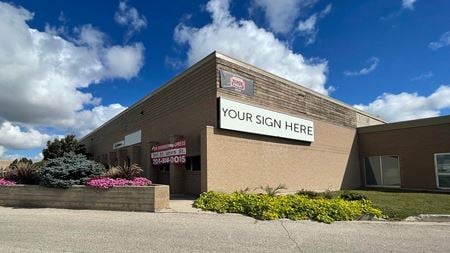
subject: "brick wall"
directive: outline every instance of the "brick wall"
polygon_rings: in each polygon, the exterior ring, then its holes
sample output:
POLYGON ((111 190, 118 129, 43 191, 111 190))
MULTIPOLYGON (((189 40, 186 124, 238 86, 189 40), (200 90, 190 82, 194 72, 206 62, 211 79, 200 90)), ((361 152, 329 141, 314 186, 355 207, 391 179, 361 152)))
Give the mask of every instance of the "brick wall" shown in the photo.
POLYGON ((17 186, 0 187, 0 206, 25 207, 37 207, 54 208, 77 209, 107 210, 128 211, 135 211, 156 212, 169 207, 169 187, 165 185, 155 185, 143 187, 115 187, 108 190, 102 190, 90 188, 82 186, 75 186, 68 189, 48 188, 40 186, 28 185, 15 185, 17 186))
POLYGON ((430 125, 424 124, 420 125, 413 123, 395 123, 378 127, 378 126, 363 128, 359 129, 360 154, 361 159, 366 156, 394 155, 398 155, 399 159, 401 183, 401 188, 434 189, 437 187, 435 170, 434 157, 434 153, 450 153, 450 117, 446 116, 436 120, 443 120, 442 124, 432 124, 433 119, 418 120, 413 122, 430 122, 430 125), (398 125, 404 125, 404 127, 398 128, 394 128, 398 125), (389 129, 390 125, 393 128, 389 129))

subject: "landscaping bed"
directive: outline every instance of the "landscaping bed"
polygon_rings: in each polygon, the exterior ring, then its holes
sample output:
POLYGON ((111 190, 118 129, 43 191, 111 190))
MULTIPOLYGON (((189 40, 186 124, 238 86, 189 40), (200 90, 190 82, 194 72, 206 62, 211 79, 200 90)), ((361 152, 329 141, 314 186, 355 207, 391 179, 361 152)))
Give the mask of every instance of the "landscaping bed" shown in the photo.
POLYGON ((13 161, 8 167, 0 180, 0 205, 16 207, 37 207, 105 210, 138 211, 144 211, 153 212, 168 208, 169 202, 169 185, 154 185, 149 179, 139 176, 144 171, 136 164, 108 167, 110 166, 89 159, 83 146, 78 143, 74 136, 70 135, 61 140, 57 139, 47 143, 47 148, 43 150, 44 160, 36 163, 29 159, 25 158, 13 161))
POLYGON ((346 199, 339 197, 329 199, 322 196, 313 196, 301 193, 297 194, 284 195, 266 194, 256 194, 241 192, 227 193, 211 192, 202 193, 198 199, 194 201, 194 206, 203 210, 212 211, 220 213, 238 213, 250 216, 258 219, 267 220, 286 218, 294 220, 303 220, 308 219, 328 223, 335 221, 348 220, 354 220, 364 215, 368 215, 381 218, 384 216, 381 210, 374 208, 369 200, 365 199, 351 199, 346 199))

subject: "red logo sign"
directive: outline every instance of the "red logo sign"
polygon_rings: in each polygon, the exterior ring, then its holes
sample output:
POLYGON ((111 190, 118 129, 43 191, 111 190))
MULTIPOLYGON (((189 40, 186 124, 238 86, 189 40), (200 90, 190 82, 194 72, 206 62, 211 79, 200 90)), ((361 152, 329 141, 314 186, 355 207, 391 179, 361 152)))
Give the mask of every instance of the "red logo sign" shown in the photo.
POLYGON ((245 89, 245 81, 239 77, 233 76, 231 78, 230 76, 230 81, 229 85, 232 87, 233 87, 240 91, 244 91, 245 89))

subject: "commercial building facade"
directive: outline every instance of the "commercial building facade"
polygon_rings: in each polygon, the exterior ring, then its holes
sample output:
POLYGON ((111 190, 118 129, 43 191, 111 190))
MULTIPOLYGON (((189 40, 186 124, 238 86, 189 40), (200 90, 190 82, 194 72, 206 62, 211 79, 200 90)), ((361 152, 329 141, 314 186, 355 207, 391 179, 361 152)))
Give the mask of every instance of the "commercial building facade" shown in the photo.
MULTIPOLYGON (((372 149, 358 137, 358 129, 370 129, 362 127, 384 124, 384 121, 336 100, 219 53, 214 52, 160 88, 80 140, 95 160, 112 165, 121 165, 125 163, 136 163, 142 166, 147 177, 158 183, 169 184, 172 193, 197 194, 207 190, 232 191, 269 185, 283 184, 291 191, 306 189, 319 191, 358 187, 366 184, 365 154, 372 156, 382 154, 381 150, 372 149)), ((368 130, 360 130, 364 140, 372 137, 362 132, 368 130)), ((443 129, 450 130, 448 123, 443 129)), ((437 187, 430 184, 428 188, 437 187)))

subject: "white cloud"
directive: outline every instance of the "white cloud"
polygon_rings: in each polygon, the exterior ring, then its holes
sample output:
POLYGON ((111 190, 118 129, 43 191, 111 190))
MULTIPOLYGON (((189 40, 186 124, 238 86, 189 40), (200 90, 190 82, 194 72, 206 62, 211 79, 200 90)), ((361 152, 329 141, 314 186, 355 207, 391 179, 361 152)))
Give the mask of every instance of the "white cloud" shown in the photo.
POLYGON ((0 41, 0 91, 0 117, 8 121, 21 123, 63 128, 72 126, 67 123, 80 111, 84 110, 85 105, 98 105, 100 100, 91 94, 80 89, 106 79, 117 78, 129 79, 137 75, 143 64, 143 45, 139 43, 131 45, 119 46, 108 46, 105 40, 105 35, 90 25, 86 25, 76 30, 77 37, 67 39, 49 32, 43 32, 30 28, 26 22, 34 17, 28 10, 0 2, 0 33, 9 35, 0 41))
POLYGON ((446 46, 450 46, 450 31, 448 32, 446 32, 440 36, 439 40, 435 42, 430 42, 429 44, 429 48, 434 49, 432 50, 436 50, 438 49, 446 46))
POLYGON ((71 120, 72 121, 67 124, 73 126, 70 128, 77 132, 78 132, 80 137, 86 135, 91 131, 98 127, 118 114, 128 108, 118 104, 112 104, 108 106, 97 106, 90 110, 84 110, 76 114, 71 120))
POLYGON ((114 18, 117 23, 123 26, 126 26, 128 30, 127 33, 126 37, 128 40, 131 36, 147 26, 147 21, 145 16, 139 14, 139 13, 136 8, 127 5, 127 1, 121 1, 119 4, 117 12, 115 14, 114 18))
POLYGON ((412 10, 414 9, 414 5, 416 1, 417 0, 402 0, 402 8, 404 9, 408 9, 412 10))
POLYGON ((6 3, 0 2, 0 33, 9 35, 0 40, 0 123, 0 142, 1 152, 0 157, 14 157, 6 153, 7 149, 31 149, 43 146, 45 141, 54 137, 51 133, 69 131, 79 135, 84 134, 108 120, 126 108, 119 104, 100 105, 101 99, 82 89, 101 81, 116 78, 130 79, 137 76, 144 63, 144 46, 140 43, 121 45, 110 45, 108 36, 89 24, 73 29, 74 35, 69 37, 68 27, 53 28, 48 24, 43 32, 30 27, 27 23, 33 18, 33 14, 26 9, 6 3), (38 129, 45 131, 41 133, 38 129))
POLYGON ((6 121, 0 124, 0 146, 5 148, 22 149, 30 149, 40 147, 44 145, 50 139, 54 137, 47 134, 42 133, 32 128, 25 130, 21 129, 18 125, 14 125, 10 122, 6 121))
POLYGON ((7 160, 5 158, 6 148, 5 148, 2 146, 0 146, 0 160, 7 160))
POLYGON ((372 57, 366 61, 370 65, 367 67, 365 67, 357 71, 345 71, 344 74, 348 76, 355 76, 362 75, 366 75, 370 73, 376 69, 379 63, 379 59, 376 57, 372 57))
POLYGON ((416 0, 402 0, 402 5, 400 9, 394 12, 380 18, 381 20, 386 21, 396 18, 400 16, 404 13, 405 10, 414 10, 414 4, 418 1, 416 0))
POLYGON ((236 20, 229 12, 229 1, 212 0, 207 3, 206 7, 207 11, 211 13, 212 22, 200 28, 190 27, 182 23, 176 27, 174 35, 175 40, 180 44, 186 44, 189 46, 187 54, 187 64, 191 65, 215 50, 226 54, 249 63, 280 76, 312 89, 323 94, 328 94, 329 90, 325 87, 327 67, 327 62, 324 60, 310 60, 306 59, 299 53, 293 52, 286 44, 279 40, 270 32, 256 26, 254 22, 250 20, 236 20))
POLYGON ((294 23, 302 12, 304 8, 312 7, 318 0, 280 0, 276 1, 270 0, 253 0, 255 6, 260 8, 264 11, 266 19, 268 20, 270 28, 277 33, 281 33, 285 34, 291 31, 293 27, 294 23))
POLYGON ((410 80, 415 81, 416 81, 424 79, 430 78, 434 76, 433 72, 429 71, 427 72, 426 72, 414 77, 410 80))
POLYGON ((144 58, 143 54, 144 48, 142 44, 136 44, 132 46, 113 46, 106 52, 105 57, 105 65, 111 75, 116 75, 126 79, 130 79, 137 75, 143 64, 144 58))
POLYGON ((450 85, 442 85, 429 96, 422 96, 417 93, 410 93, 404 92, 396 94, 385 93, 378 97, 372 102, 366 105, 360 104, 354 106, 357 108, 378 116, 390 122, 409 120, 420 118, 439 116, 442 110, 450 108, 450 85))
POLYGON ((316 27, 318 20, 323 18, 331 12, 332 4, 328 4, 325 9, 320 12, 312 14, 310 17, 303 21, 299 21, 297 28, 297 30, 300 34, 302 36, 306 38, 306 43, 307 45, 311 44, 315 42, 318 31, 316 27))

